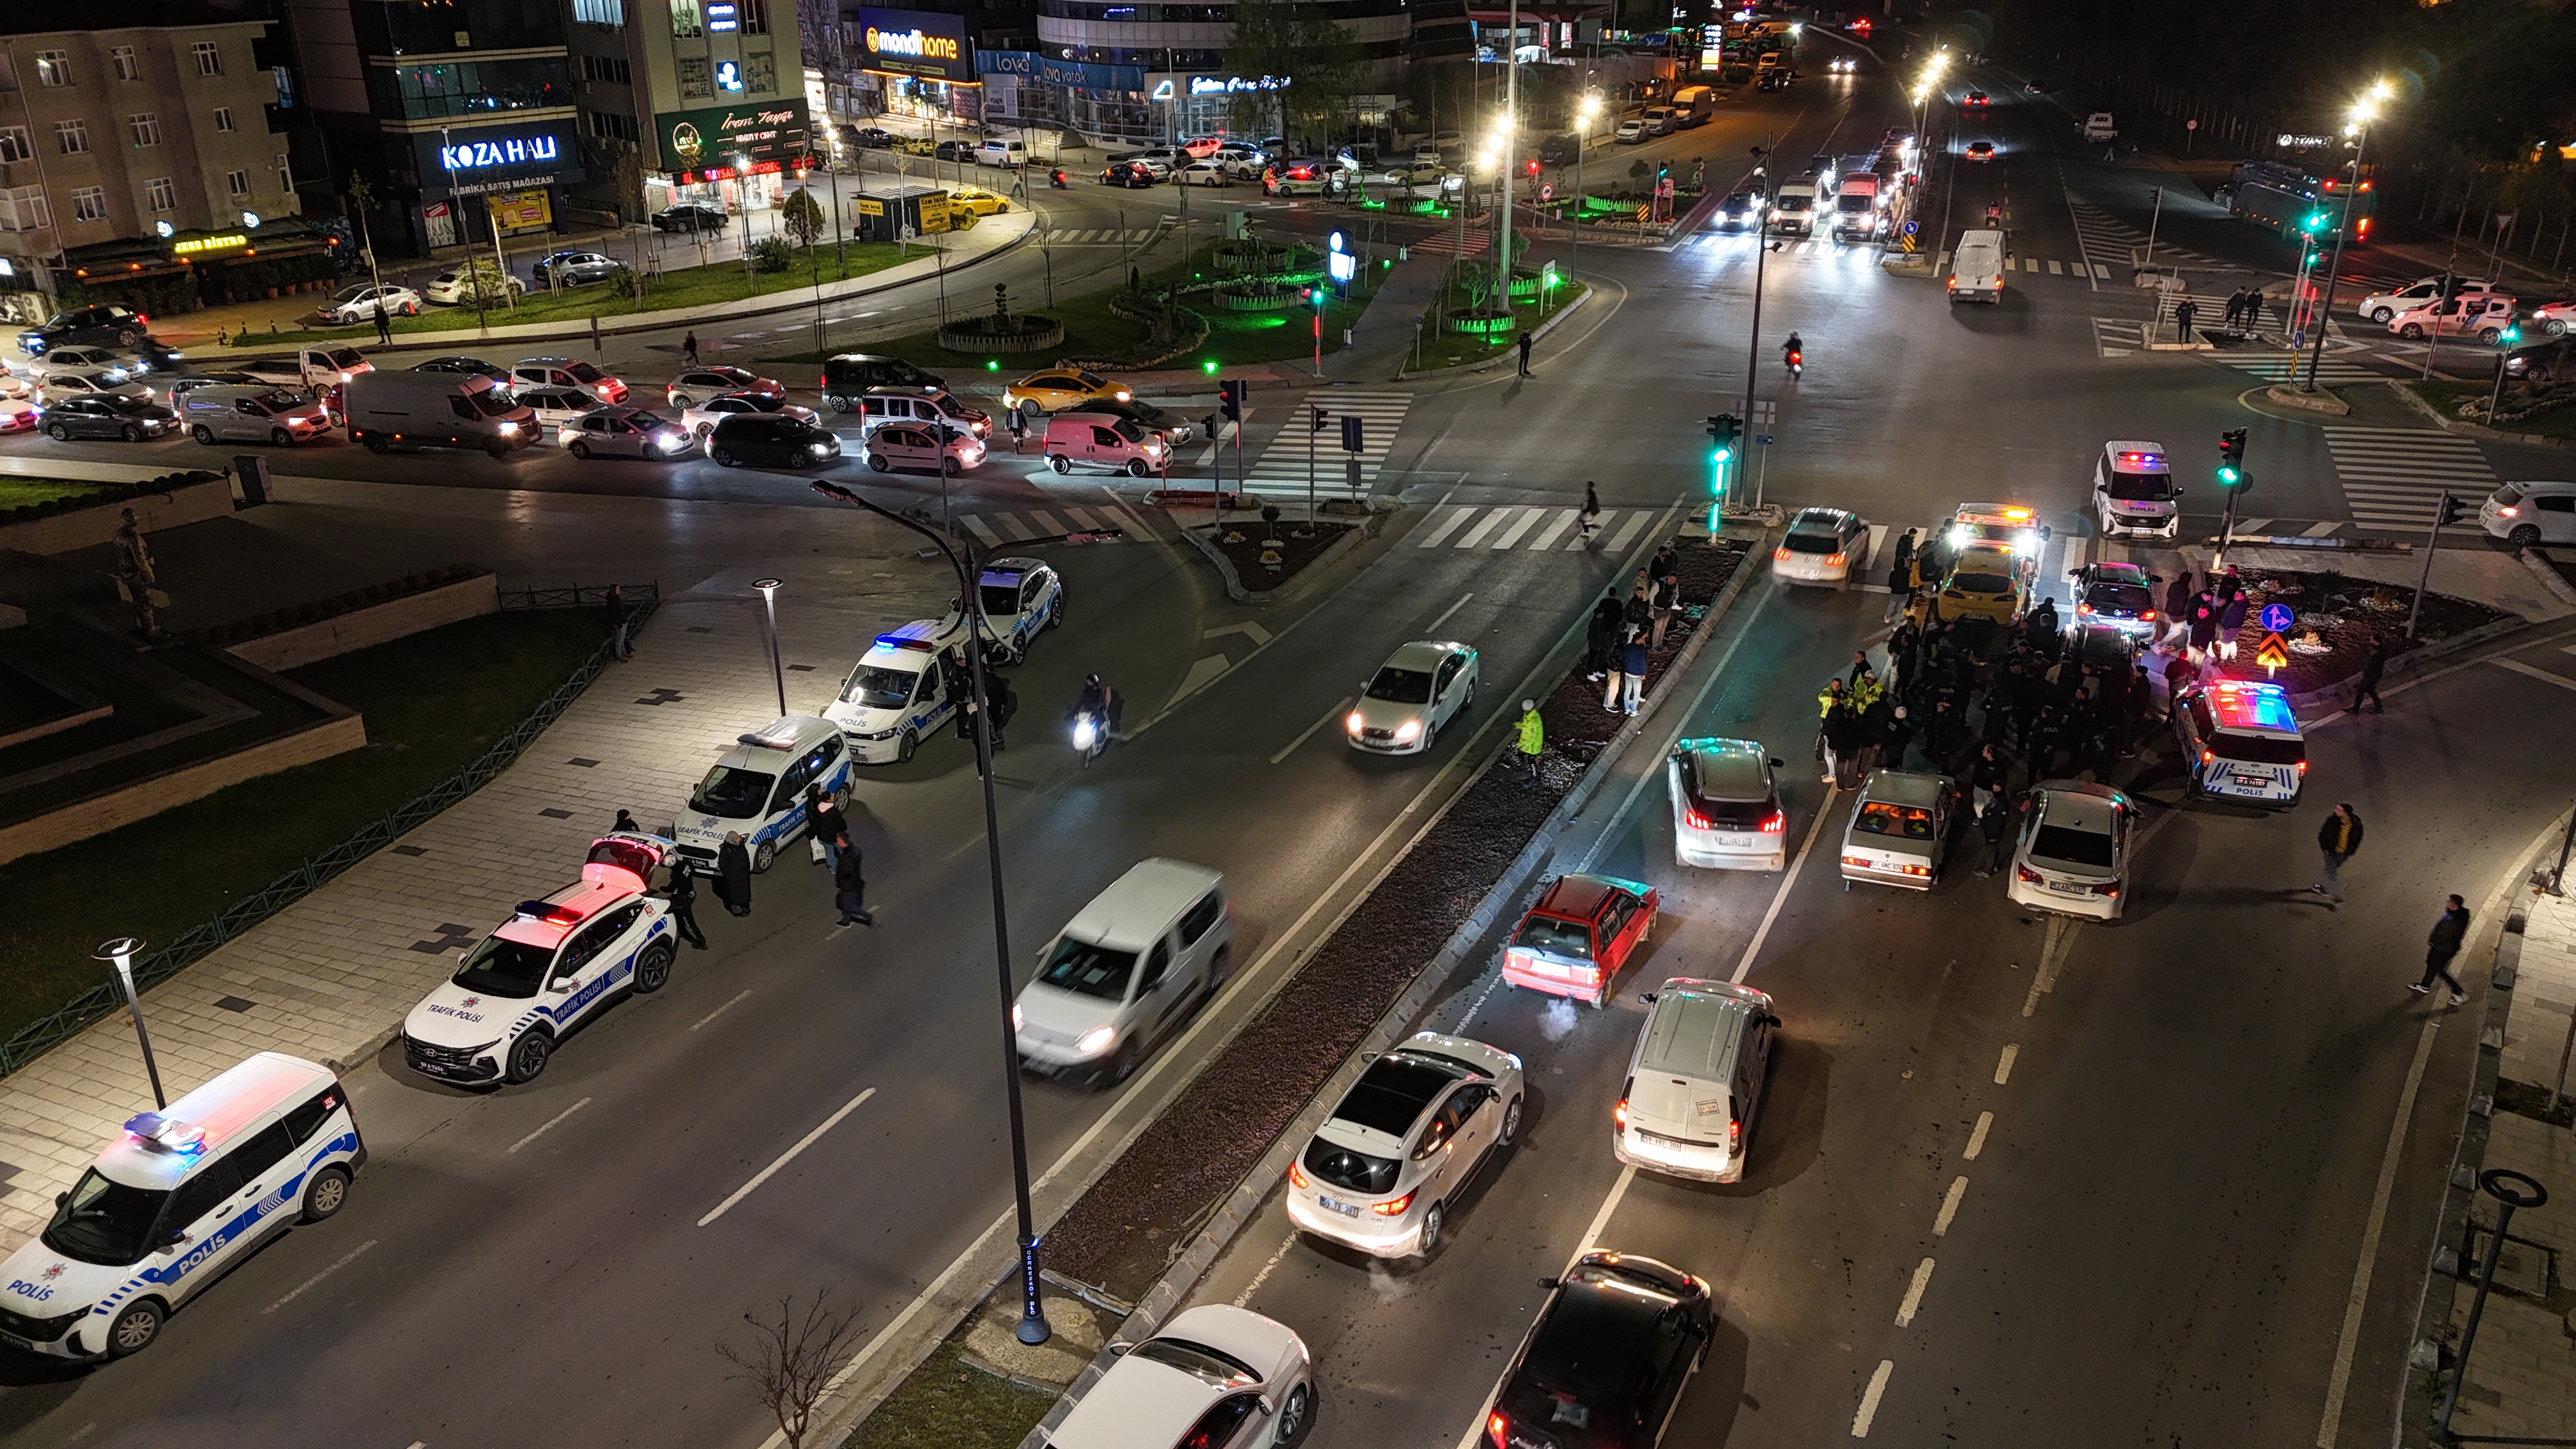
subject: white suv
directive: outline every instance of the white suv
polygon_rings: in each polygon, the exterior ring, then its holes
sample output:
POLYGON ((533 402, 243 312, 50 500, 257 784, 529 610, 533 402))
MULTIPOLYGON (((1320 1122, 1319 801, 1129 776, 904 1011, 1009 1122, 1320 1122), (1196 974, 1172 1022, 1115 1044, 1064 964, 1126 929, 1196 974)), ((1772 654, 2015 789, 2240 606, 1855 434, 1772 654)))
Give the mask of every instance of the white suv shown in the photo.
POLYGON ((2178 501, 2181 491, 2172 478, 2169 458, 2160 443, 2146 440, 2111 440, 2097 457, 2093 481, 2100 535, 2106 538, 2144 536, 2170 539, 2178 536, 2178 501))
MULTIPOLYGON (((2422 306, 2437 299, 2442 278, 2436 276, 2422 279, 2405 287, 2388 292, 2371 294, 2363 298, 2356 309, 2358 315, 2374 323, 2386 324, 2400 313, 2422 306)), ((2490 290, 2489 284, 2478 280, 2454 278, 2454 295, 2482 294, 2490 290)))

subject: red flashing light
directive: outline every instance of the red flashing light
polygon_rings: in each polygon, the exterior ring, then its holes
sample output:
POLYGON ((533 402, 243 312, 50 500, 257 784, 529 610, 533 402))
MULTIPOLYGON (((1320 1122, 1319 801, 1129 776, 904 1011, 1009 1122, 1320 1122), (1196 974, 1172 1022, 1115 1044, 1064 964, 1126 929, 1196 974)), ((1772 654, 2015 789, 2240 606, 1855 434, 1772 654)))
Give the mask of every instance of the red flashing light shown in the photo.
POLYGON ((2141 612, 2139 616, 2141 622, 2154 622, 2158 616, 2155 610, 2148 609, 2141 612))
POLYGON ((2366 237, 2371 225, 2372 218, 2364 217, 2356 222, 2355 229, 2356 237, 2366 237))
POLYGON ((1541 169, 1541 163, 1536 159, 1531 159, 1525 163, 1525 173, 1532 177, 1539 176, 1541 169))

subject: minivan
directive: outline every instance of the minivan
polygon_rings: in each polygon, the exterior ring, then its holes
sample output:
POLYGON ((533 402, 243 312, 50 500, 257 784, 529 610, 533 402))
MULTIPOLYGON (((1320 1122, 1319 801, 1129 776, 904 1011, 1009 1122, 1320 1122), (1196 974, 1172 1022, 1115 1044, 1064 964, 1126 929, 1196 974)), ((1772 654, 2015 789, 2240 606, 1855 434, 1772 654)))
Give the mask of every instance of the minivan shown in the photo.
POLYGON ((1049 418, 1041 448, 1051 467, 1060 474, 1068 473, 1075 462, 1095 464, 1136 477, 1149 476, 1164 465, 1167 448, 1161 438, 1127 419, 1088 414, 1065 413, 1049 418))
POLYGON ((755 732, 740 734, 701 780, 663 834, 701 868, 714 869, 727 834, 741 833, 754 873, 766 872, 774 862, 778 846, 807 827, 807 786, 846 802, 853 778, 839 727, 828 719, 807 715, 781 716, 755 732))
POLYGON ((826 406, 843 413, 859 409, 858 398, 870 389, 882 387, 944 388, 944 380, 898 357, 854 353, 836 355, 825 359, 818 383, 826 406))
POLYGON ((1972 230, 1963 233, 1954 254, 1947 288, 1950 301, 1972 300, 1999 303, 2004 286, 2003 275, 2010 259, 2003 232, 1995 230, 1972 230))
POLYGON ((1781 1022, 1767 993, 1722 981, 1671 977, 1656 991, 1640 994, 1649 1007, 1614 1114, 1613 1150, 1617 1160, 1636 1169, 1702 1181, 1733 1183, 1741 1179, 1763 1103, 1773 1041, 1781 1022))
POLYGON ((1084 907, 1039 954, 1037 975, 1022 991, 1011 1012, 1017 1048, 1024 1069, 1047 1074, 1083 1074, 1108 1085, 1126 1081, 1151 1046, 1183 1022, 1191 1008, 1215 995, 1230 952, 1231 924, 1222 875, 1213 869, 1168 858, 1150 858, 1137 863, 1084 907))
POLYGON ((966 406, 942 387, 901 388, 881 387, 868 389, 858 400, 863 433, 870 433, 886 422, 914 421, 986 439, 991 433, 991 418, 986 412, 966 406))
POLYGON ((192 438, 203 446, 223 441, 266 441, 281 447, 321 437, 332 429, 327 407, 320 399, 306 400, 272 384, 229 385, 215 384, 174 393, 173 404, 180 409, 192 438))
POLYGON ((437 373, 371 371, 354 376, 346 386, 343 406, 352 439, 381 454, 397 445, 480 448, 499 459, 538 440, 535 411, 520 403, 505 386, 486 376, 437 373))
POLYGON ((58 1195, 47 1226, 0 1265, 0 1340, 31 1353, 77 1361, 130 1356, 153 1342, 169 1314, 272 1236, 296 1222, 319 1222, 338 1212, 367 1153, 340 1082, 328 1067, 280 1053, 262 1051, 160 1109, 135 1115, 67 1192, 58 1195))
POLYGON ((980 165, 995 167, 1020 167, 1028 161, 1028 153, 1025 141, 994 138, 983 141, 978 148, 976 159, 980 165))

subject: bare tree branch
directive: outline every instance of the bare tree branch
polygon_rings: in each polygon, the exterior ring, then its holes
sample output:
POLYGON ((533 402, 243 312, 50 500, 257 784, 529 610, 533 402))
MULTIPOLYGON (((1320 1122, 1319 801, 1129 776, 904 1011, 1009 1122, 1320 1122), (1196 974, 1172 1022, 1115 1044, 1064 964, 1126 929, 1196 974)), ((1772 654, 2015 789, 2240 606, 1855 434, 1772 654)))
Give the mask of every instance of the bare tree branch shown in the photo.
POLYGON ((737 1369, 727 1377, 750 1385, 753 1394, 771 1413, 789 1449, 801 1449, 816 1404, 859 1335, 859 1309, 832 1309, 828 1289, 823 1289, 800 1312, 793 1294, 781 1298, 774 1316, 744 1313, 741 1318, 752 1330, 744 1343, 718 1341, 715 1351, 737 1369))

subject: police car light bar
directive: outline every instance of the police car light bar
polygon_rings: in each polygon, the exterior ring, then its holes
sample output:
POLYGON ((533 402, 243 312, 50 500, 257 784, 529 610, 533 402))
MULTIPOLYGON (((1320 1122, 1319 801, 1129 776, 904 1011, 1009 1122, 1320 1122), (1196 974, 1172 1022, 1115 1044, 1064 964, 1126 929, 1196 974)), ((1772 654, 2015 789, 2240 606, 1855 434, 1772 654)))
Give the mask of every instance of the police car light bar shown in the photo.
POLYGON ((124 1130, 142 1145, 154 1150, 193 1155, 204 1152, 204 1133, 202 1128, 156 1113, 142 1113, 124 1123, 124 1130))
MULTIPOLYGON (((875 647, 894 649, 910 649, 931 653, 934 647, 929 640, 898 634, 886 634, 875 637, 875 647)), ((746 736, 746 742, 751 738, 746 736)))

